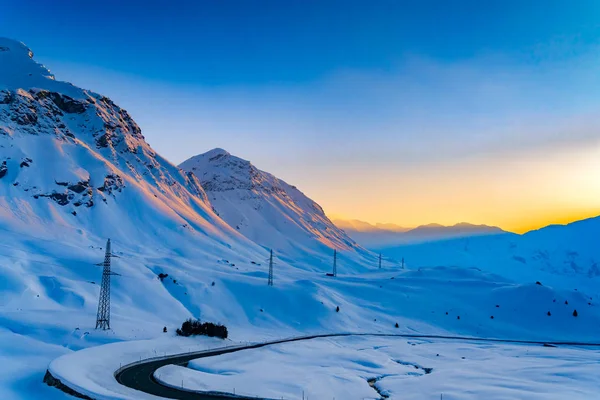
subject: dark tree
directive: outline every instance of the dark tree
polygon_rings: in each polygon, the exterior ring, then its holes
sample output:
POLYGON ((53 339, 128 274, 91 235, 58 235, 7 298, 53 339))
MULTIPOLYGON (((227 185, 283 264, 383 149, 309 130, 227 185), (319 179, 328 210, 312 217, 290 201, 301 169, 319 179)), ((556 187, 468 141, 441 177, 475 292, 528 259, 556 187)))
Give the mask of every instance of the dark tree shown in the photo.
POLYGON ((212 337, 218 337, 224 339, 228 337, 228 332, 227 328, 223 325, 217 324, 210 322, 206 322, 202 323, 201 321, 197 320, 188 319, 182 323, 182 327, 176 330, 177 335, 186 337, 198 335, 202 335, 212 337))

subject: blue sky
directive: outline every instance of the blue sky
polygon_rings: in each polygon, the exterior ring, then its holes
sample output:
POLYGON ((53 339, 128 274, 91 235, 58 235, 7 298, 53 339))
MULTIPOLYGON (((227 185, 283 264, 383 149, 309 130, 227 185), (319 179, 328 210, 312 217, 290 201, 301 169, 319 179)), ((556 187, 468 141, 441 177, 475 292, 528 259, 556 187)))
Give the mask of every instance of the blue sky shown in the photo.
POLYGON ((334 215, 410 225, 431 222, 449 223, 463 221, 530 226, 551 222, 549 215, 586 215, 600 210, 594 203, 597 192, 591 177, 574 187, 572 176, 596 167, 580 163, 599 144, 600 68, 600 4, 596 1, 300 1, 127 1, 6 1, 0 14, 0 35, 24 41, 59 78, 107 95, 132 113, 152 146, 174 163, 215 147, 222 147, 299 186, 334 215), (546 204, 552 189, 562 193, 587 192, 546 204), (563 162, 560 169, 573 171, 559 180, 556 160, 563 162), (449 203, 435 203, 432 198, 446 198, 449 203), (511 209, 495 211, 502 203, 511 209), (480 211, 482 202, 491 206, 480 211), (531 213, 542 207, 538 217, 531 213))

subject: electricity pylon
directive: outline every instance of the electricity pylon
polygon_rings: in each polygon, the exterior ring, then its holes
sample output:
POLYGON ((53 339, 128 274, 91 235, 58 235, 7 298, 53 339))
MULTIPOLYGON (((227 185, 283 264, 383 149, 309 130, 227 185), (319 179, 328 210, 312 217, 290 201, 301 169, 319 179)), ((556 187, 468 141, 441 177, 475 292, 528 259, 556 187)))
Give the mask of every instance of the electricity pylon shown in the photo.
POLYGON ((109 238, 106 245, 106 249, 104 261, 101 265, 103 266, 103 270, 100 294, 98 306, 96 326, 95 329, 99 328, 105 330, 110 329, 110 275, 118 275, 111 272, 111 257, 117 257, 111 254, 111 243, 109 238))
POLYGON ((337 275, 337 251, 338 250, 334 249, 333 270, 332 274, 335 278, 337 275))
POLYGON ((273 251, 272 248, 270 252, 269 265, 268 284, 268 286, 273 286, 273 251))

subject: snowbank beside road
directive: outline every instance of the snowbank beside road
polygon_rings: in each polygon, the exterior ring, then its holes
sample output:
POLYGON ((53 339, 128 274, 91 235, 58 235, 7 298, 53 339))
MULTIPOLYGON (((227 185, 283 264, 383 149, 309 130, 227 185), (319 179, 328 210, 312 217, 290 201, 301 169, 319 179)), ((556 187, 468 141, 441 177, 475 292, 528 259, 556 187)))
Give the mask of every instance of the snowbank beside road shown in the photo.
POLYGON ((212 338, 197 338, 191 339, 171 337, 151 340, 121 342, 93 347, 64 355, 52 361, 48 369, 54 378, 59 380, 64 384, 79 393, 98 400, 131 399, 160 399, 157 397, 131 389, 118 383, 115 378, 115 372, 123 366, 151 358, 158 358, 188 352, 195 352, 223 347, 228 343, 232 345, 234 343, 212 338))

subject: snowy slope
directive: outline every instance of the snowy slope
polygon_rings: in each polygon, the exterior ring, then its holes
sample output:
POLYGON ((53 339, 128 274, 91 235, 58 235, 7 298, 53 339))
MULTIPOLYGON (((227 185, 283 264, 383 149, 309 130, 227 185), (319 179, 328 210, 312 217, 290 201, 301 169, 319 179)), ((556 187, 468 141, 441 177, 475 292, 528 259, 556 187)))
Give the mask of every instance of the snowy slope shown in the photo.
POLYGON ((222 149, 214 149, 209 152, 192 157, 181 164, 181 168, 196 175, 200 181, 218 215, 231 226, 250 239, 264 247, 272 249, 285 260, 293 264, 308 263, 321 269, 329 269, 332 262, 332 250, 336 249, 345 260, 339 264, 354 269, 363 269, 364 265, 375 265, 375 256, 359 246, 341 230, 332 223, 318 204, 304 195, 301 191, 269 173, 259 170, 250 162, 232 155, 222 149))

